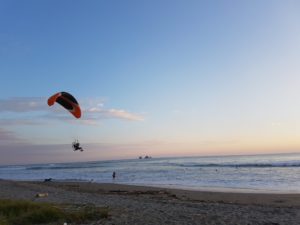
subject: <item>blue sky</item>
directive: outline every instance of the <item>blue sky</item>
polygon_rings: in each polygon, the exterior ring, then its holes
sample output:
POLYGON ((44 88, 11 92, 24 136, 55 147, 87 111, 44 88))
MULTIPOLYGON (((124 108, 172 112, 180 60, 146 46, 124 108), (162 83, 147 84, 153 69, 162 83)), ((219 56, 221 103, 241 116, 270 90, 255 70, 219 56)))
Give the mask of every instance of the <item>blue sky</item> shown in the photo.
POLYGON ((2 164, 134 158, 140 155, 150 154, 156 157, 163 156, 264 153, 296 151, 300 150, 300 103, 299 99, 300 73, 299 63, 300 53, 300 4, 296 1, 165 1, 0 1, 0 76, 1 80, 0 101, 0 148, 3 153, 1 159, 2 164), (71 116, 56 105, 50 108, 46 103, 47 98, 58 91, 68 91, 77 98, 83 109, 83 118, 72 121, 71 116), (83 154, 73 154, 68 146, 77 137, 87 149, 83 154))

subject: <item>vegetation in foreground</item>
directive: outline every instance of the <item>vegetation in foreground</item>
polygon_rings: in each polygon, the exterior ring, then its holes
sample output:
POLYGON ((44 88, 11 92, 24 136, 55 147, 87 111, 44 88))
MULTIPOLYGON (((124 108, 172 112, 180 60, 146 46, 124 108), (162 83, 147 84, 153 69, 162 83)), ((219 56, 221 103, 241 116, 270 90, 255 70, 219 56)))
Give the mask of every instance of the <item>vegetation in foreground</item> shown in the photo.
POLYGON ((45 224, 53 223, 58 224, 62 224, 65 222, 75 224, 79 224, 90 221, 95 221, 104 218, 108 217, 108 207, 97 207, 91 204, 87 205, 76 205, 56 204, 27 201, 25 200, 0 200, 0 225, 22 225, 45 224))

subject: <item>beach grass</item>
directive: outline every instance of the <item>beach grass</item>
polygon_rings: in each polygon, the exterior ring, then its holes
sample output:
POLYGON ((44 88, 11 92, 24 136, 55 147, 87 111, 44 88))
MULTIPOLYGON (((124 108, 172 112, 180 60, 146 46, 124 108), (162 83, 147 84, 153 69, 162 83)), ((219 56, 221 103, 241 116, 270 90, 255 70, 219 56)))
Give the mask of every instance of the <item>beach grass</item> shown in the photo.
POLYGON ((46 224, 55 223, 62 224, 65 222, 74 224, 78 224, 83 223, 89 221, 93 221, 109 217, 108 216, 108 211, 109 211, 107 207, 97 207, 91 204, 87 205, 56 204, 37 202, 30 201, 24 200, 0 200, 0 225, 21 225, 46 224))

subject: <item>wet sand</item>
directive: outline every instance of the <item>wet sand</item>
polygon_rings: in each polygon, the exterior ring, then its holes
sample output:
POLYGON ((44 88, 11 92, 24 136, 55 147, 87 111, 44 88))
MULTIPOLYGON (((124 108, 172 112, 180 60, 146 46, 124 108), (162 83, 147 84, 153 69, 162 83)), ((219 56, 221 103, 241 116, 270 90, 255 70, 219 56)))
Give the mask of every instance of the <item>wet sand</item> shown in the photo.
POLYGON ((91 223, 88 225, 103 224, 126 224, 130 225, 137 224, 149 224, 153 225, 160 224, 172 224, 185 225, 200 224, 259 224, 270 225, 283 224, 296 225, 300 224, 300 194, 250 193, 218 192, 184 190, 113 184, 102 184, 83 182, 33 182, 0 180, 0 199, 26 199, 36 201, 42 201, 60 203, 64 203, 83 204, 92 203, 98 206, 104 206, 109 207, 110 218, 91 223), (39 193, 48 193, 48 196, 41 198, 34 197, 39 193))

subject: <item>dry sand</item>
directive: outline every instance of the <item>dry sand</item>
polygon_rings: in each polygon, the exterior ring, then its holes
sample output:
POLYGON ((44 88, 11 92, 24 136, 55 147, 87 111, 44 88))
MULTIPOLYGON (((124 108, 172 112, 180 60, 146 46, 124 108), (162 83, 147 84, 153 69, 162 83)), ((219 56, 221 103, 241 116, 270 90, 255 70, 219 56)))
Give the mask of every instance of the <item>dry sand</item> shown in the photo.
POLYGON ((99 206, 107 206, 110 210, 110 218, 88 224, 110 224, 131 225, 138 224, 142 225, 147 224, 151 225, 174 224, 182 225, 203 224, 234 224, 262 224, 266 225, 287 224, 287 225, 300 224, 300 194, 269 194, 247 193, 234 193, 199 191, 190 191, 162 188, 158 188, 112 184, 100 184, 84 182, 28 182, 0 180, 0 198, 17 199, 30 199, 34 201, 43 201, 59 203, 72 203, 81 204, 92 203, 99 206), (35 198, 37 193, 48 193, 48 196, 41 198, 35 198))

